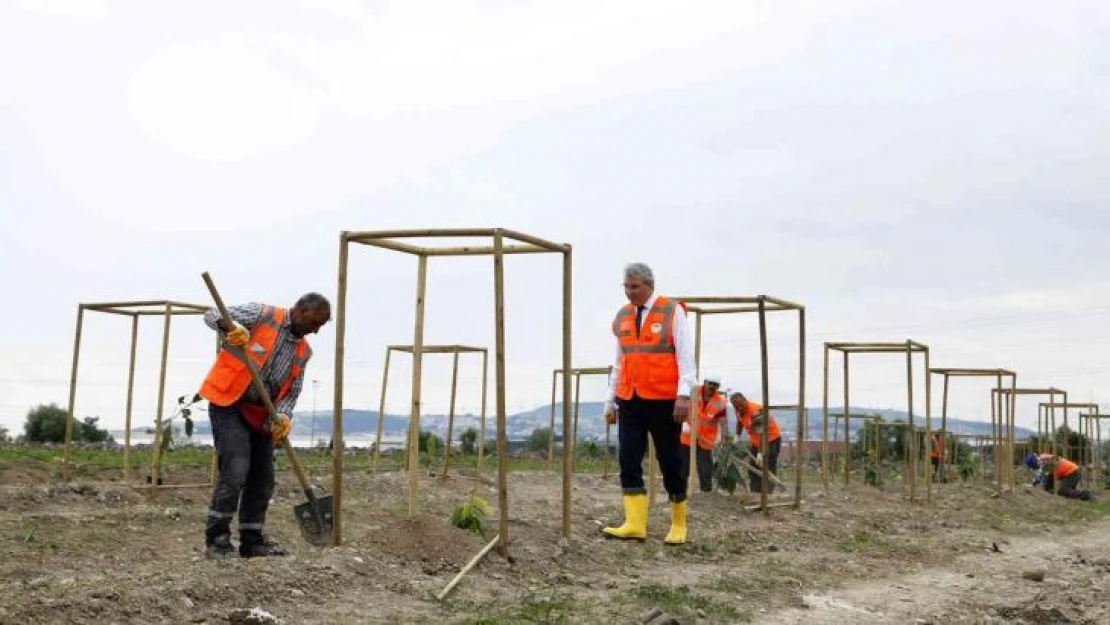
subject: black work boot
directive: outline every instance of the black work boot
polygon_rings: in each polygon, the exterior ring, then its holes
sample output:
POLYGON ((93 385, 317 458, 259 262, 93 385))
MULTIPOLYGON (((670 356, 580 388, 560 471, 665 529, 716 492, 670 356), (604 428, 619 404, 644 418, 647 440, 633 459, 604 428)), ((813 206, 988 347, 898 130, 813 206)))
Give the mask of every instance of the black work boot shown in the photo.
POLYGON ((228 534, 222 534, 206 540, 206 556, 208 559, 217 560, 229 559, 238 557, 237 551, 228 534))
POLYGON ((276 557, 289 555, 289 551, 281 546, 275 541, 268 536, 257 530, 240 531, 240 537, 241 543, 239 549, 240 556, 244 558, 261 557, 276 557))

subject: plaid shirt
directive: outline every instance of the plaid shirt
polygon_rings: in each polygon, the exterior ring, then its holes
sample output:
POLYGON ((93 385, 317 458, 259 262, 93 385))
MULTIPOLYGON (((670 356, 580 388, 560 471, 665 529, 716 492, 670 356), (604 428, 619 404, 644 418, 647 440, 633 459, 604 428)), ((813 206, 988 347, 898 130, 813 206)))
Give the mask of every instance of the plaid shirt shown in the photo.
MULTIPOLYGON (((273 352, 259 372, 263 382, 272 398, 276 396, 292 369, 297 344, 301 339, 292 334, 291 315, 287 312, 283 323, 279 331, 273 352)), ((245 305, 229 307, 228 312, 232 319, 249 330, 258 322, 262 315, 263 305, 259 303, 250 303, 245 305)), ((303 384, 304 368, 294 380, 287 395, 275 404, 275 411, 292 417, 294 408, 301 392, 303 384)), ((203 318, 207 326, 223 335, 217 324, 220 315, 217 309, 208 309, 203 318)), ((252 384, 240 399, 251 403, 262 404, 262 400, 257 394, 252 384)))

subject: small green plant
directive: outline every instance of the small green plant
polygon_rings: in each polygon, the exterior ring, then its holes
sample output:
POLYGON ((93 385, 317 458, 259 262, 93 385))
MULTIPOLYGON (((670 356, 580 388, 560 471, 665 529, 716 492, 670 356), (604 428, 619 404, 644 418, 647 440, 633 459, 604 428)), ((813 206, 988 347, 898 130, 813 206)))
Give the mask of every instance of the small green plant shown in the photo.
POLYGON ((455 508, 451 515, 452 526, 472 532, 482 537, 486 537, 486 522, 489 514, 488 503, 483 499, 472 492, 466 501, 455 508))
POLYGON ((172 447, 175 436, 174 423, 176 419, 182 419, 185 438, 192 438, 195 426, 192 416, 196 404, 204 399, 197 393, 191 397, 184 395, 179 397, 177 409, 164 423, 159 439, 162 451, 167 451, 172 447))
POLYGON ((739 463, 746 458, 748 453, 738 437, 730 437, 726 440, 719 442, 713 450, 714 464, 714 479, 721 488, 730 494, 734 494, 737 487, 743 483, 744 472, 739 463))

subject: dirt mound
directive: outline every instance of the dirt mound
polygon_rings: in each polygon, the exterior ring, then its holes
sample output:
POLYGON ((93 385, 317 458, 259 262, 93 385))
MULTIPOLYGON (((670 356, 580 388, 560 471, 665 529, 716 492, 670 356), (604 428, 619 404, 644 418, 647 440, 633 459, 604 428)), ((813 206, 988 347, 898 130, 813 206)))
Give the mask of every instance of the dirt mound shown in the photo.
POLYGON ((484 542, 476 535, 454 527, 444 519, 421 514, 412 519, 398 518, 391 515, 377 519, 369 529, 369 533, 352 543, 354 547, 412 563, 419 562, 425 574, 435 574, 442 571, 457 570, 482 548, 484 542))
POLYGON ((1080 622, 1065 614, 1061 609, 1054 607, 1047 608, 1039 605, 1029 605, 1021 607, 1006 607, 996 608, 995 611, 998 616, 1015 625, 1065 625, 1074 624, 1080 622))

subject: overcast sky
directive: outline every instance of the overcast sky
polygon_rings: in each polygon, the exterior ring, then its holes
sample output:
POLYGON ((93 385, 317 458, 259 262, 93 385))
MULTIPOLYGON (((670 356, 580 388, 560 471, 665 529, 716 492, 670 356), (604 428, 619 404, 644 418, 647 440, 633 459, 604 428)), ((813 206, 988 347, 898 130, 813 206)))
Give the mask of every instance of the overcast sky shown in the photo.
MULTIPOLYGON (((1018 370, 1020 385, 1064 387, 1073 401, 1110 401, 1110 114, 1110 5, 1100 1, 884 2, 603 2, 117 2, 0 1, 0 266, 10 292, 0 342, 0 424, 18 430, 30 405, 66 401, 78 302, 168 298, 208 304, 200 273, 210 270, 228 301, 288 304, 310 289, 335 297, 339 231, 436 227, 508 227, 574 246, 574 361, 577 366, 608 366, 614 350, 608 324, 622 300, 621 267, 629 261, 648 262, 664 295, 776 295, 808 306, 808 401, 820 406, 822 341, 917 341, 930 345, 933 367, 1006 367, 1018 370)), ((352 250, 345 404, 377 409, 385 344, 412 342, 416 260, 395 252, 359 247, 352 250)), ((513 412, 547 402, 552 369, 560 365, 560 263, 557 255, 507 259, 508 407, 513 412)), ((429 271, 426 341, 492 346, 492 260, 432 259, 429 271)), ((130 330, 128 318, 89 312, 84 329, 77 411, 122 426, 130 330)), ((759 392, 756 319, 715 317, 706 322, 703 372, 721 374, 729 387, 759 392)), ((173 319, 167 402, 196 389, 212 359, 212 338, 197 317, 173 319)), ((858 356, 852 370, 852 404, 905 408, 904 356, 858 356)), ((771 319, 771 387, 774 403, 792 403, 797 389, 796 316, 781 312, 771 319)), ((161 321, 147 317, 141 324, 135 399, 135 424, 150 424, 156 403, 161 321)), ((333 405, 334 325, 313 338, 317 408, 333 405)), ((951 413, 986 420, 989 381, 955 382, 951 413)), ((426 410, 446 410, 450 356, 437 356, 426 363, 426 410)), ((480 359, 463 357, 458 409, 479 410, 480 359)), ((391 371, 389 411, 404 412, 411 378, 408 358, 398 356, 391 371)), ((1035 398, 1021 401, 1021 424, 1035 424, 1035 398)), ((601 399, 603 380, 583 382, 584 399, 601 399)), ((311 382, 298 409, 313 408, 311 382)))

